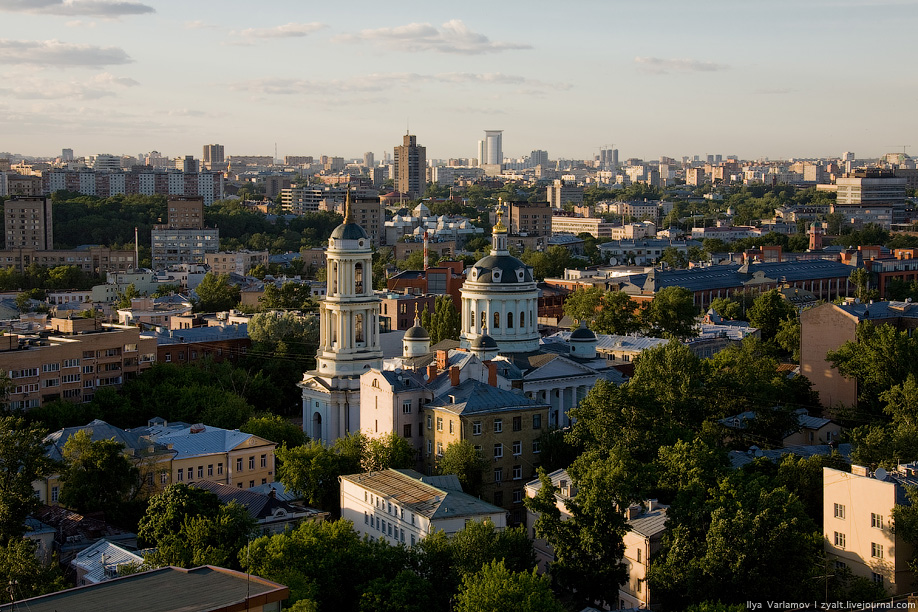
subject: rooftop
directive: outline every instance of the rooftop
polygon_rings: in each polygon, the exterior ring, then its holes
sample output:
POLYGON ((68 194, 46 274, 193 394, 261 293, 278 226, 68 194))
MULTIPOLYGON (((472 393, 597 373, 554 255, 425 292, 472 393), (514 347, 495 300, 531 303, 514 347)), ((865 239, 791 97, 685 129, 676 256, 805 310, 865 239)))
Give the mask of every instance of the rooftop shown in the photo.
POLYGON ((106 581, 98 584, 70 589, 10 604, 0 605, 0 612, 27 610, 34 612, 97 612, 101 610, 116 610, 129 608, 132 612, 185 612, 189 611, 228 612, 247 609, 249 603, 254 606, 286 599, 290 594, 287 587, 258 577, 214 566, 204 566, 188 570, 171 566, 106 581))
POLYGON ((469 379, 456 386, 450 387, 442 394, 430 402, 427 406, 433 409, 440 408, 459 415, 464 415, 502 411, 518 411, 546 407, 546 405, 519 394, 497 388, 473 379, 469 379))
POLYGON ((405 469, 399 470, 389 469, 382 471, 341 476, 341 478, 357 485, 431 520, 488 514, 505 514, 505 510, 460 491, 436 486, 423 481, 428 478, 413 470, 405 469))

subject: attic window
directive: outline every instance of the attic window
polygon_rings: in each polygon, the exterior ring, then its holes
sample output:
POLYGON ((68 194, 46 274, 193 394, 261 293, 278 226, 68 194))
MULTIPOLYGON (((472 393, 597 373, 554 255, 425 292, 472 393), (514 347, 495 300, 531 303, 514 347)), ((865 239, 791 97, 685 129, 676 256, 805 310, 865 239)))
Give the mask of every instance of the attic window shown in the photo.
POLYGON ((496 269, 492 271, 493 278, 498 281, 500 280, 500 276, 501 274, 500 270, 496 269))

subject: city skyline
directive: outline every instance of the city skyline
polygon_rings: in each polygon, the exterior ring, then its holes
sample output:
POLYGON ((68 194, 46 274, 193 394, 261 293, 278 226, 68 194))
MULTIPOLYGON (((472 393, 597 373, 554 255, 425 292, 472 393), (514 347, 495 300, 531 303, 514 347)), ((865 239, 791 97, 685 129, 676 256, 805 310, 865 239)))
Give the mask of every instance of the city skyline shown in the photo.
POLYGON ((378 5, 360 1, 342 6, 273 2, 272 11, 254 12, 240 2, 109 2, 98 0, 0 0, 8 38, 0 41, 0 150, 31 156, 54 156, 71 147, 77 157, 99 153, 130 154, 157 150, 170 156, 201 155, 203 144, 223 143, 227 155, 273 155, 322 155, 358 158, 366 151, 391 152, 407 129, 427 146, 428 158, 473 157, 485 129, 502 129, 504 156, 519 158, 536 149, 547 150, 551 158, 584 159, 614 145, 624 159, 738 154, 742 158, 837 157, 848 149, 867 159, 909 149, 918 120, 911 111, 918 85, 902 76, 901 61, 911 55, 910 33, 918 22, 915 3, 832 0, 761 5, 714 2, 692 5, 660 0, 630 11, 610 3, 582 2, 563 11, 542 1, 514 7, 471 2, 457 7, 405 2, 381 12, 378 5))

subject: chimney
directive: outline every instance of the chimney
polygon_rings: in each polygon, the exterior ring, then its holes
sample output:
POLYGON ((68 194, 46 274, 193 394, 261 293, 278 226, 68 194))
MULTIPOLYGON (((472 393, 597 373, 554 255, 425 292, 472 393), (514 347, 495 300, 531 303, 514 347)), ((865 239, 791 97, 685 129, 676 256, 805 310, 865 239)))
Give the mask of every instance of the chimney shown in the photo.
POLYGON ((493 387, 497 387, 497 369, 496 364, 489 360, 484 362, 488 369, 488 385, 493 387))
POLYGON ((437 376, 438 372, 438 368, 436 364, 432 363, 427 366, 427 378, 428 382, 432 380, 437 376))
POLYGON ((457 365, 449 367, 449 371, 450 377, 450 382, 452 386, 458 386, 460 383, 460 367, 457 365))
POLYGON ((448 354, 446 350, 437 350, 436 355, 436 365, 439 370, 446 370, 448 362, 448 354))
POLYGON ((641 509, 640 505, 632 504, 627 509, 627 520, 631 520, 637 518, 640 514, 641 509))

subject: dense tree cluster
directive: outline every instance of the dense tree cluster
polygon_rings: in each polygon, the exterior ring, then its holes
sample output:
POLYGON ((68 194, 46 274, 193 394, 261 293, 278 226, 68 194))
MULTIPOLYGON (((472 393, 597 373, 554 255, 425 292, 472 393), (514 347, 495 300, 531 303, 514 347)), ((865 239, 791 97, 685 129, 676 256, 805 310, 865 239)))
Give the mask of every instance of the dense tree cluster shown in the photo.
POLYGON ((446 339, 459 340, 461 318, 450 295, 443 295, 436 298, 433 312, 429 312, 426 306, 420 316, 421 326, 428 331, 432 345, 446 339))
POLYGON ((695 326, 696 310, 691 292, 684 288, 672 286, 659 290, 651 301, 642 308, 627 294, 620 291, 604 290, 598 287, 577 290, 566 299, 564 306, 564 313, 573 320, 586 323, 595 333, 623 335, 639 331, 657 337, 670 336, 685 338, 696 335, 695 326))

